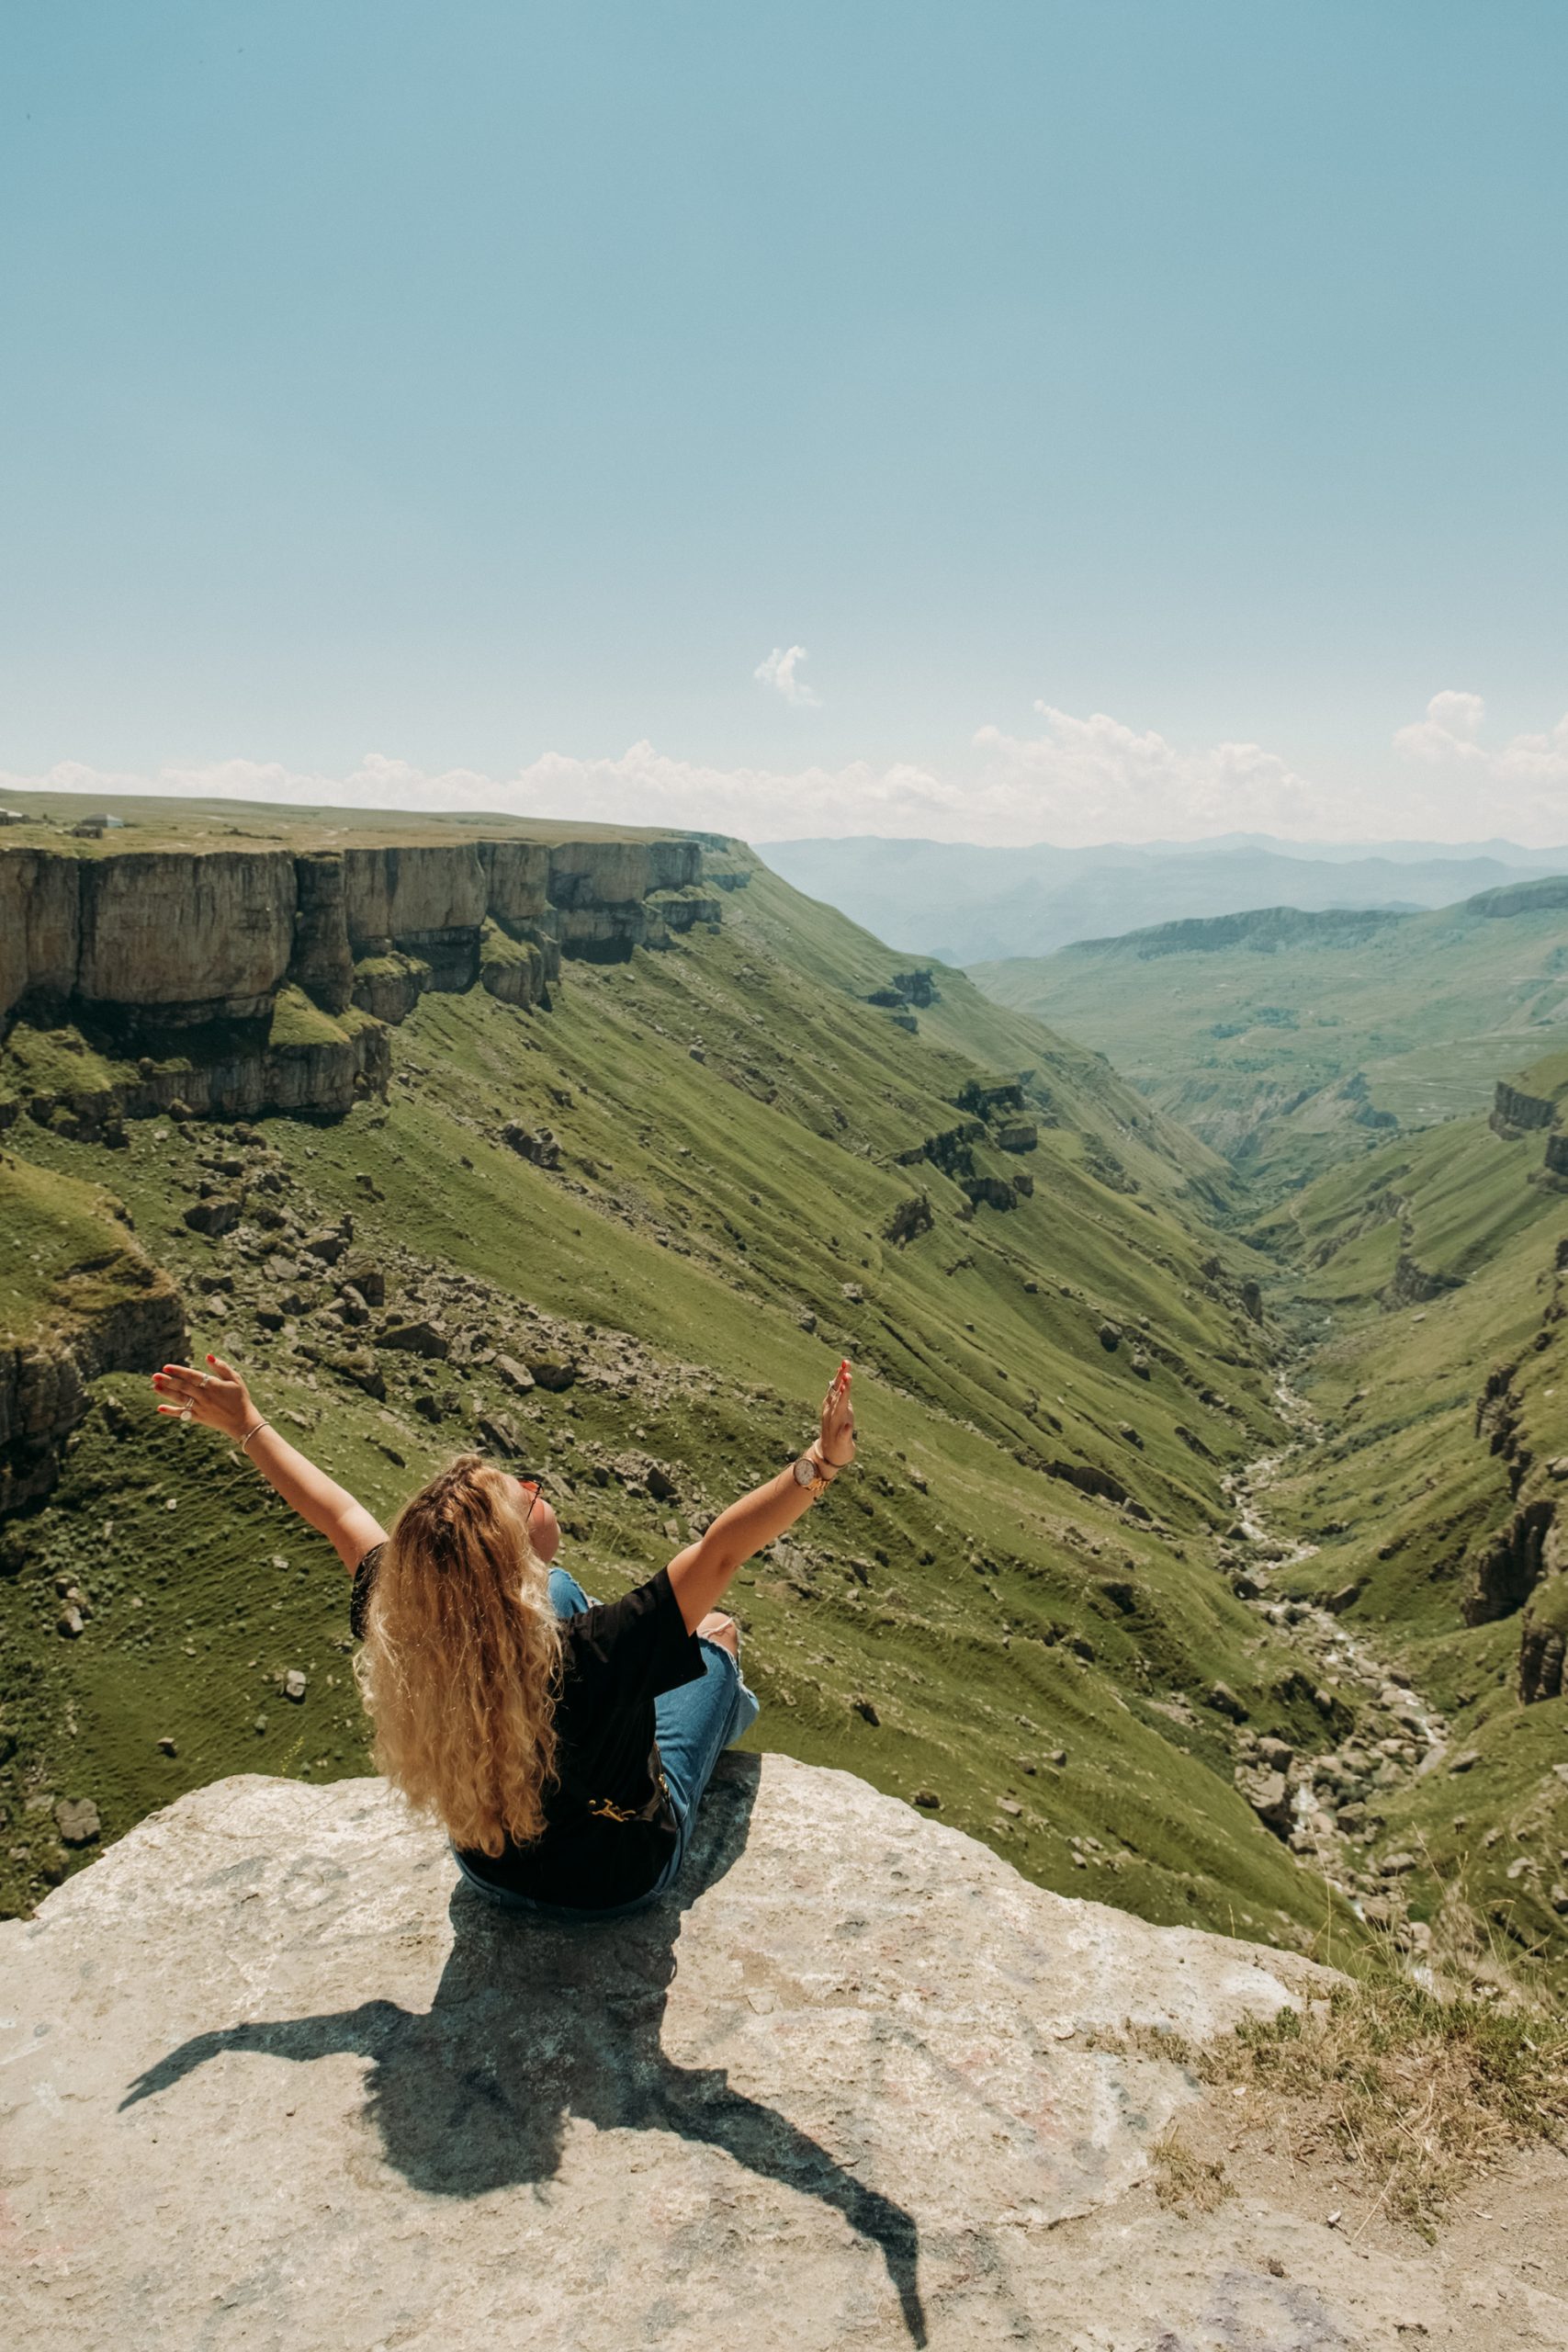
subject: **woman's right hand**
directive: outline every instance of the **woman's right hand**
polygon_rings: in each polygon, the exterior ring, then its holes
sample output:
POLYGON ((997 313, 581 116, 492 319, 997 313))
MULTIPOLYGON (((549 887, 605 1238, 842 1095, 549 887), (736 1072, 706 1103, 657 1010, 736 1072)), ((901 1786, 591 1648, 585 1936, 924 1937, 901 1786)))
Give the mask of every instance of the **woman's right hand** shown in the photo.
POLYGON ((849 1394, 852 1376, 848 1360, 843 1360, 824 1398, 820 1419, 819 1444, 823 1458, 832 1466, 841 1469, 853 1460, 855 1453, 855 1422, 849 1394))

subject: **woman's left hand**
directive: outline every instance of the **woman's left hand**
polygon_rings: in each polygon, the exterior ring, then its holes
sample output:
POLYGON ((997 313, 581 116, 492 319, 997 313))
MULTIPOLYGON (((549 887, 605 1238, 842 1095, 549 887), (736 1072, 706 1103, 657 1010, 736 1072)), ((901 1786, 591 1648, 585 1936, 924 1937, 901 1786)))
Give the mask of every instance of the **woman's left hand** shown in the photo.
POLYGON ((152 1375, 152 1385, 162 1400, 158 1407, 159 1413, 201 1423, 236 1440, 244 1434, 257 1418, 249 1392, 242 1377, 225 1362, 209 1353, 205 1372, 178 1364, 165 1364, 162 1371, 152 1375))

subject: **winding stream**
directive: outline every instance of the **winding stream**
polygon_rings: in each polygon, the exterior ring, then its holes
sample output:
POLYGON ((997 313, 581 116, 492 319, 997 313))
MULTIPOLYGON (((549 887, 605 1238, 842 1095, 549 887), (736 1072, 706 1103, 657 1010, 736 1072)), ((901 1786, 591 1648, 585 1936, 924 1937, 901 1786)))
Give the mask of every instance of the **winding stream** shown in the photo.
MULTIPOLYGON (((1382 1906, 1369 1913, 1368 1850, 1377 1833, 1365 1819, 1381 1800, 1434 1767, 1448 1747, 1449 1726, 1374 1650, 1328 1610, 1300 1599, 1274 1599, 1268 1589, 1275 1578, 1317 1555, 1317 1544, 1286 1542, 1269 1524, 1266 1498, 1284 1468, 1320 1431, 1311 1408, 1281 1370, 1274 1390, 1280 1413, 1296 1435, 1284 1448, 1258 1457, 1224 1480, 1235 1510, 1235 1528, 1219 1565, 1233 1575, 1239 1567, 1258 1589, 1246 1603, 1306 1654, 1319 1681, 1332 1685, 1355 1710, 1358 1727, 1337 1747, 1310 1757, 1297 1753, 1288 1768, 1292 1823, 1286 1841, 1347 1898, 1358 1917, 1400 1929, 1397 1872, 1376 1883, 1382 1906)), ((1405 1928, 1400 1939, 1419 1949, 1425 1930, 1405 1928)))

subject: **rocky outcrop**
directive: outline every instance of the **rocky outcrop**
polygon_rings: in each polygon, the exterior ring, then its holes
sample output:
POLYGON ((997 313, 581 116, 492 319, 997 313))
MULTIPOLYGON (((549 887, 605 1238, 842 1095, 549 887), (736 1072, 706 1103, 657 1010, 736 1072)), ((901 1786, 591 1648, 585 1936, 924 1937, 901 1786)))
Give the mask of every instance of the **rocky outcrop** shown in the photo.
POLYGON ((1540 1579, 1547 1566, 1546 1549, 1555 1515, 1555 1505, 1549 1498, 1538 1498, 1519 1505, 1505 1526, 1478 1544, 1471 1556, 1461 1607, 1464 1623, 1474 1626, 1511 1615, 1525 1603, 1540 1579))
MULTIPOLYGON (((668 1902, 623 1921, 566 1928, 499 1915, 458 1881, 444 1841, 374 1783, 227 1780, 152 1817, 0 1935, 6 1996, 0 2104, 8 2162, 9 2340, 21 2352, 99 2352, 105 2344, 404 2346, 428 2352, 501 2330, 506 2342, 610 2352, 670 2335, 694 2352, 733 2345, 739 2316, 766 2344, 805 2352, 1084 2342, 1087 2324, 1119 2343, 1244 2341, 1258 2350, 1378 2340, 1361 2256, 1260 2204, 1233 2210, 1213 2244, 1190 2217, 1164 2232, 1147 2188, 1152 2145, 1196 2098, 1191 2077, 1163 2057, 1093 2046, 1131 2021, 1201 2040, 1323 1993, 1333 1980, 1296 1958, 1043 1893, 977 1844, 847 1776, 774 1757, 726 1758, 704 1805, 688 1871, 668 1902), (1215 2298, 1246 2318, 1240 2332, 1201 2324, 1215 2298), (1271 2300, 1275 2239, 1292 2251, 1288 2286, 1271 2300)), ((1429 2310, 1415 2262, 1397 2308, 1429 2310)))
POLYGON ((1121 1504, 1128 1501, 1128 1489, 1113 1473, 1089 1463, 1061 1460, 1052 1460, 1043 1464, 1047 1475, 1072 1486, 1083 1493, 1121 1504))
POLYGON ((674 933, 720 919, 719 899, 702 886, 702 850, 695 839, 592 839, 553 843, 502 840, 299 850, 205 848, 186 852, 121 848, 80 856, 34 849, 0 850, 0 1017, 17 1008, 109 1015, 127 1032, 255 1016, 290 979, 330 1012, 347 1007, 354 964, 396 952, 427 962, 435 989, 468 989, 478 979, 483 925, 490 920, 514 940, 554 943, 567 954, 626 954, 637 944, 664 945, 674 933))
POLYGON ((1393 1276, 1381 1295, 1382 1303, 1391 1310, 1431 1301, 1461 1286, 1459 1279, 1425 1269, 1403 1249, 1397 1257, 1393 1276))
POLYGON ((546 956, 542 944, 534 940, 515 938, 495 922, 487 922, 480 937, 479 983, 500 1001, 518 1006, 549 1005, 546 956))
POLYGON ((1551 1099, 1530 1094, 1503 1080, 1497 1080, 1489 1122, 1492 1130, 1508 1139, 1530 1130, 1551 1126, 1557 1108, 1551 1099))
POLYGON ((1547 1576, 1534 1589, 1526 1606, 1521 1625, 1517 1674, 1518 1695, 1522 1703, 1529 1705, 1561 1696, 1563 1690, 1565 1657, 1568 1653, 1568 1575, 1559 1573, 1547 1576))
POLYGON ((1016 1081, 987 1083, 973 1080, 966 1082, 955 1099, 957 1107, 988 1121, 1001 1112, 1021 1114, 1025 1108, 1022 1083, 1016 1081))
POLYGON ((349 1012, 396 1026, 427 989, 464 991, 479 984, 511 1005, 546 1007, 564 955, 615 960, 721 921, 721 898, 703 882, 703 851, 695 839, 604 839, 548 842, 505 839, 285 849, 115 850, 73 855, 52 850, 0 849, 0 1018, 78 1026, 108 1052, 145 1057, 172 1081, 45 1091, 42 1117, 104 1123, 183 1105, 233 1115, 297 1108, 333 1114, 386 1080, 387 1046, 349 1012), (291 990, 344 1029, 299 1041, 277 1034, 291 990))
POLYGON ((61 1447, 88 1410, 91 1381, 109 1371, 149 1371, 185 1350, 186 1324, 178 1291, 170 1276, 144 1255, 121 1219, 125 1213, 107 1194, 0 1159, 0 1216, 10 1234, 25 1236, 51 1264, 49 1275, 26 1310, 7 1303, 8 1328, 0 1328, 0 1516, 43 1497, 56 1482, 61 1447))
POLYGON ((932 971, 928 967, 894 972, 886 984, 870 993, 866 1001, 882 1009, 925 1008, 941 1000, 932 971))
POLYGON ((250 1022, 210 1024, 179 1034, 176 1050, 111 1066, 120 1073, 107 1083, 97 1076, 78 1083, 56 1076, 51 1084, 0 1102, 0 1129, 24 1104, 32 1119, 71 1140, 116 1142, 126 1119, 173 1116, 253 1117, 275 1113, 340 1116, 364 1097, 384 1093, 391 1068, 387 1028, 352 1007, 335 1019, 323 1014, 296 989, 280 989, 269 1012, 250 1022))

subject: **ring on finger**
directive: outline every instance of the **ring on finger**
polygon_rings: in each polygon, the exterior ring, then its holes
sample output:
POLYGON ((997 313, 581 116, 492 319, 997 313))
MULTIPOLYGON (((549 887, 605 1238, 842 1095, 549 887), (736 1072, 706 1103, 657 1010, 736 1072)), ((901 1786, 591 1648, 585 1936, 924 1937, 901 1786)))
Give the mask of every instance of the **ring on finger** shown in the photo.
POLYGON ((193 1401, 187 1397, 183 1403, 178 1418, 184 1422, 188 1422, 193 1419, 194 1409, 193 1401))

